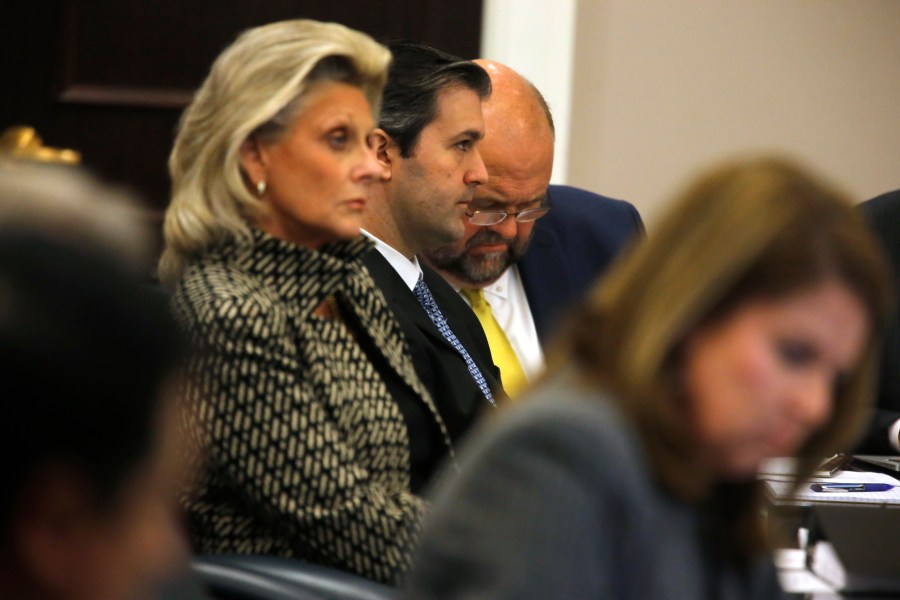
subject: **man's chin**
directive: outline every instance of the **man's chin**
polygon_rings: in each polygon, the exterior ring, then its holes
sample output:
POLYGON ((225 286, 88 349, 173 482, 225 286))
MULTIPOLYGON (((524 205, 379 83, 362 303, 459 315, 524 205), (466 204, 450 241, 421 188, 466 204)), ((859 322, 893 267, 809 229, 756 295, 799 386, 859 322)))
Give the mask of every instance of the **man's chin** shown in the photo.
POLYGON ((484 254, 468 254, 458 265, 461 272, 458 274, 463 277, 468 281, 474 284, 483 285, 488 285, 498 279, 512 263, 509 259, 508 251, 503 251, 484 254))
POLYGON ((481 287, 489 285, 498 279, 513 262, 512 253, 507 245, 502 250, 487 253, 473 252, 470 248, 462 255, 454 253, 451 248, 433 250, 425 254, 430 264, 465 286, 474 286, 481 287))

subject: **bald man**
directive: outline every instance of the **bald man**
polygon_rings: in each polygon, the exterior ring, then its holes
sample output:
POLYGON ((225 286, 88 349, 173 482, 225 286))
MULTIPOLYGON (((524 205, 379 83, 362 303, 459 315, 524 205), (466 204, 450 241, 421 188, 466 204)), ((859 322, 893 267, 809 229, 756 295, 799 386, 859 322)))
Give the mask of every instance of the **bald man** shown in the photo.
POLYGON ((510 67, 492 61, 476 60, 490 75, 493 93, 482 106, 486 134, 479 147, 490 179, 475 190, 468 216, 464 217, 465 234, 461 240, 423 253, 423 258, 453 285, 471 303, 485 330, 506 391, 513 396, 541 372, 544 366, 543 345, 554 336, 568 308, 580 297, 630 240, 643 234, 643 225, 637 210, 630 204, 566 186, 550 186, 554 149, 554 128, 550 110, 538 90, 510 67))

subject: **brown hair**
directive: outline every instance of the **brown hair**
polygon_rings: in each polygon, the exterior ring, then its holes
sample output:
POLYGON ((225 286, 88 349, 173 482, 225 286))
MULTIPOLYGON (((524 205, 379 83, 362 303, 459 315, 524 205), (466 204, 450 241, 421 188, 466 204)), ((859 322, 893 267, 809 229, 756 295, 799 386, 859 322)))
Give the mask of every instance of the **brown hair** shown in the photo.
MULTIPOLYGON (((890 305, 889 278, 885 259, 857 211, 840 193, 792 162, 772 157, 728 163, 702 176, 681 195, 647 242, 635 248, 590 294, 573 319, 574 326, 562 344, 563 355, 573 357, 583 375, 614 394, 626 415, 635 423, 649 459, 663 485, 681 499, 693 502, 708 501, 718 482, 699 465, 699 448, 690 430, 681 399, 679 351, 688 335, 709 320, 723 317, 750 300, 785 297, 830 279, 842 282, 862 301, 868 313, 871 335, 863 356, 835 392, 831 419, 799 450, 801 476, 810 473, 815 463, 828 453, 847 448, 855 439, 865 421, 873 389, 879 334, 885 323, 890 305)), ((755 534, 759 506, 752 481, 728 493, 731 507, 712 507, 728 515, 721 538, 731 540, 739 554, 758 548, 762 538, 755 534)))

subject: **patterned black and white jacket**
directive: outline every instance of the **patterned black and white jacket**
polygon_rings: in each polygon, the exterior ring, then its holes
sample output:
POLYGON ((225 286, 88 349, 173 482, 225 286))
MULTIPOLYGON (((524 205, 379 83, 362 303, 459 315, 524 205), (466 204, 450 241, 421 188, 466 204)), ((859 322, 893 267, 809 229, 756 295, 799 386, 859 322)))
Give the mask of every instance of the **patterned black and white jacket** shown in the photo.
POLYGON ((405 380, 435 418, 452 456, 445 426, 415 372, 401 332, 382 295, 358 259, 371 248, 365 238, 331 244, 315 251, 282 241, 254 229, 251 239, 224 242, 189 264, 173 294, 175 314, 202 349, 191 363, 185 415, 194 449, 206 459, 198 479, 183 497, 195 552, 265 554, 297 558, 344 569, 378 581, 393 582, 405 570, 426 508, 424 500, 410 492, 408 435, 404 419, 358 338, 383 356, 383 364, 405 380), (329 295, 336 298, 347 323, 313 314, 329 295))

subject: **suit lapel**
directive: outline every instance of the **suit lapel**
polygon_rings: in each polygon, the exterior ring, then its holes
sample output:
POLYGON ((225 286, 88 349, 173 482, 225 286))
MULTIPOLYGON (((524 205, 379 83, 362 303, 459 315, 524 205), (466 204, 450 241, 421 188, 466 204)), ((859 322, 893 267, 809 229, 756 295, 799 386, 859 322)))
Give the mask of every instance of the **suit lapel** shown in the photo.
MULTIPOLYGON (((451 458, 455 463, 455 455, 447 426, 436 407, 433 399, 416 372, 410 356, 403 328, 398 321, 391 304, 405 302, 407 297, 412 295, 401 278, 380 253, 373 249, 363 257, 362 261, 372 281, 385 297, 388 304, 386 309, 391 316, 389 330, 393 333, 382 341, 382 351, 392 367, 404 380, 428 408, 439 428, 451 458), (392 343, 396 339, 398 343, 392 343)), ((419 312, 424 312, 416 301, 419 312)))
POLYGON ((554 332, 550 331, 552 313, 557 307, 574 299, 575 294, 571 276, 560 242, 555 232, 541 228, 538 220, 529 250, 518 264, 519 271, 541 344, 545 345, 554 332), (548 285, 547 281, 552 281, 553 285, 548 285))
POLYGON ((412 292, 394 269, 381 254, 374 250, 364 257, 364 263, 369 270, 380 289, 396 312, 400 312, 429 338, 452 349, 454 348, 443 336, 431 320, 412 292))

